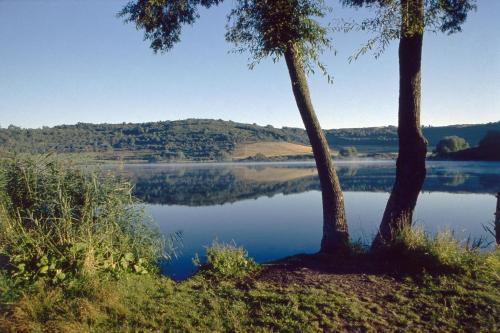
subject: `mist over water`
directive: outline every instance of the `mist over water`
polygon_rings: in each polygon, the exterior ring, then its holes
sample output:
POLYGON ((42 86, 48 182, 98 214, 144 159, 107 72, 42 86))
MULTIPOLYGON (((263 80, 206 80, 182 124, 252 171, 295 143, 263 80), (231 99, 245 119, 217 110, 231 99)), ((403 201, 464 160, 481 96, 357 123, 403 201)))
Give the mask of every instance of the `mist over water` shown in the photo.
MULTIPOLYGON (((125 165, 118 173, 130 179, 135 186, 135 194, 145 203, 147 211, 155 220, 164 234, 180 233, 182 239, 178 249, 178 257, 163 267, 163 272, 177 279, 184 278, 196 270, 191 261, 197 252, 202 257, 206 248, 215 239, 244 246, 257 261, 262 262, 300 253, 311 253, 319 250, 322 228, 321 194, 314 163, 295 163, 217 164, 164 165, 160 164, 142 165, 125 165)), ((493 242, 493 238, 482 227, 493 222, 496 203, 495 193, 500 192, 500 163, 466 162, 427 162, 428 174, 415 211, 415 223, 422 226, 430 233, 449 228, 460 240, 484 238, 493 242)), ((368 244, 375 234, 386 204, 395 176, 395 162, 368 161, 337 162, 337 169, 344 192, 346 209, 351 238, 368 244)))

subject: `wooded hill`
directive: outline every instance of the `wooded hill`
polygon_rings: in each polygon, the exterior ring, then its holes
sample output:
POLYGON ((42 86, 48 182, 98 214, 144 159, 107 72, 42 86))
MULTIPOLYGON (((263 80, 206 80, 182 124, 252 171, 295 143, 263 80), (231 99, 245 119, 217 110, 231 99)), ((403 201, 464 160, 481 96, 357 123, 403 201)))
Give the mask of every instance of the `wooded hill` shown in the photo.
MULTIPOLYGON (((35 129, 25 129, 14 126, 0 129, 0 151, 15 153, 86 153, 96 158, 103 159, 147 160, 151 161, 162 160, 191 160, 196 161, 219 160, 230 160, 237 147, 246 144, 261 142, 286 142, 302 145, 308 145, 308 139, 304 130, 299 128, 263 126, 218 120, 200 119, 187 119, 189 120, 152 122, 145 123, 97 124, 79 123, 75 125, 65 125, 35 129)), ((326 130, 327 139, 334 149, 349 146, 355 146, 360 153, 397 152, 397 128, 393 126, 326 130)), ((456 135, 464 138, 474 147, 491 130, 500 130, 500 122, 471 125, 457 125, 441 127, 424 127, 424 133, 429 141, 430 150, 445 136, 456 135)))

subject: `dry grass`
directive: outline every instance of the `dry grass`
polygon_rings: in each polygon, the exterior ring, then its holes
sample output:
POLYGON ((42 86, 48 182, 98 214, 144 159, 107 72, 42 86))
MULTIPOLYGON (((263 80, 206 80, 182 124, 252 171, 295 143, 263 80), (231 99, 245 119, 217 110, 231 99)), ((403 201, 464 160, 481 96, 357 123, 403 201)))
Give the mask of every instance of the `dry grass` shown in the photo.
POLYGON ((242 159, 254 156, 258 154, 262 154, 268 157, 301 155, 308 154, 312 153, 312 148, 309 146, 297 144, 286 142, 255 142, 257 143, 244 144, 238 145, 232 155, 233 159, 242 159))

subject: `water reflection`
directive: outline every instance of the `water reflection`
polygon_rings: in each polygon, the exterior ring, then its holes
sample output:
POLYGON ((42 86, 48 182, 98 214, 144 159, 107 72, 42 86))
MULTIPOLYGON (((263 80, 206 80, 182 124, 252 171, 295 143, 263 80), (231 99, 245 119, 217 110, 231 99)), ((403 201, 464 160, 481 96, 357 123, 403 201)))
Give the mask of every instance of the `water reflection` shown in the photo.
MULTIPOLYGON (((253 199, 263 196, 271 197, 280 193, 285 194, 300 193, 313 190, 319 190, 320 186, 314 165, 310 164, 255 164, 249 165, 221 164, 219 165, 126 165, 122 171, 135 185, 135 195, 145 202, 172 205, 200 206, 230 203, 247 199, 253 199)), ((495 193, 500 191, 500 163, 442 162, 429 162, 428 173, 422 192, 477 193, 495 193)), ((337 167, 343 191, 380 192, 390 192, 395 176, 394 164, 390 162, 340 164, 337 167)))
MULTIPOLYGON (((125 165, 119 173, 130 179, 135 185, 135 193, 146 205, 147 210, 159 224, 162 231, 167 234, 182 232, 183 238, 180 258, 164 267, 164 272, 175 278, 183 278, 195 271, 191 259, 196 253, 204 254, 204 247, 216 238, 228 242, 232 240, 245 247, 254 258, 261 262, 303 252, 311 253, 318 250, 322 231, 321 198, 316 171, 313 164, 295 163, 291 164, 173 165, 125 165)), ((428 175, 418 202, 415 214, 415 221, 431 233, 444 228, 451 228, 459 239, 485 237, 484 225, 491 225, 497 201, 494 195, 500 191, 500 163, 442 162, 429 162, 428 175)), ((385 162, 381 163, 339 163, 337 168, 345 196, 346 212, 352 239, 369 242, 377 230, 395 175, 394 163, 385 162)), ((495 240, 490 234, 490 242, 495 240)))

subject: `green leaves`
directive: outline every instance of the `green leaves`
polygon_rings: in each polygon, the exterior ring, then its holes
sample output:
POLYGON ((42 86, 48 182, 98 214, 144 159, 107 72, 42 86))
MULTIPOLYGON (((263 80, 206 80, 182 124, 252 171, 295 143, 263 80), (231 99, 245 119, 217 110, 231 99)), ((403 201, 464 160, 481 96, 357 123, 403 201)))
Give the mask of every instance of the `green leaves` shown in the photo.
MULTIPOLYGON (((250 52, 250 69, 268 55, 276 62, 292 44, 299 50, 307 71, 311 73, 316 65, 326 76, 328 74, 324 65, 320 63, 319 55, 326 49, 331 49, 332 45, 329 34, 332 30, 329 25, 324 25, 319 22, 332 9, 322 0, 238 0, 234 9, 229 13, 227 27, 226 40, 235 45, 235 52, 250 52)), ((150 47, 156 52, 170 51, 179 40, 183 26, 193 24, 199 17, 198 9, 200 6, 208 8, 220 4, 224 0, 135 0, 129 2, 118 15, 144 32, 144 39, 150 41, 150 47)))
POLYGON ((144 39, 151 42, 150 46, 156 52, 170 51, 176 43, 180 41, 180 36, 183 25, 191 25, 199 18, 198 7, 202 6, 207 8, 220 3, 224 0, 135 0, 129 2, 121 11, 118 16, 124 18, 126 22, 135 23, 136 28, 144 31, 144 39))
MULTIPOLYGON (((269 57, 276 61, 283 57, 287 49, 293 47, 298 51, 307 71, 313 72, 316 65, 324 74, 328 75, 326 68, 320 61, 319 57, 321 53, 332 48, 332 43, 330 37, 332 30, 330 26, 321 24, 319 20, 325 17, 331 10, 322 0, 253 0, 249 1, 238 1, 236 8, 231 11, 228 17, 226 40, 236 46, 235 52, 250 52, 250 69, 264 58, 269 57)), ((331 82, 331 76, 327 77, 331 82)))
POLYGON ((439 31, 450 34, 462 31, 461 27, 470 12, 476 10, 476 0, 342 0, 342 4, 346 6, 369 8, 373 12, 374 16, 363 19, 359 22, 345 22, 337 29, 345 32, 353 30, 358 31, 366 31, 374 34, 362 48, 349 58, 349 61, 355 60, 361 55, 373 50, 376 59, 383 53, 392 40, 398 39, 403 35, 410 36, 414 34, 421 34, 425 31, 435 32, 439 31))
POLYGON ((133 272, 139 274, 146 274, 149 272, 147 268, 148 264, 148 263, 145 259, 141 258, 137 258, 131 253, 127 253, 123 255, 119 261, 121 270, 128 272, 133 272))
POLYGON ((64 281, 68 275, 64 271, 72 272, 72 271, 66 259, 67 258, 50 255, 46 255, 36 258, 25 258, 22 256, 19 255, 10 257, 11 271, 12 276, 19 282, 25 283, 26 282, 31 283, 41 278, 45 278, 54 283, 58 283, 64 281))
POLYGON ((447 136, 440 140, 436 146, 436 148, 434 152, 438 155, 445 155, 451 152, 455 152, 460 151, 466 149, 470 147, 468 142, 463 138, 456 136, 447 136))

